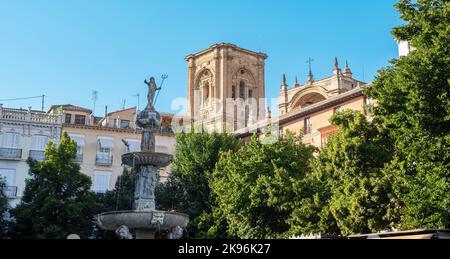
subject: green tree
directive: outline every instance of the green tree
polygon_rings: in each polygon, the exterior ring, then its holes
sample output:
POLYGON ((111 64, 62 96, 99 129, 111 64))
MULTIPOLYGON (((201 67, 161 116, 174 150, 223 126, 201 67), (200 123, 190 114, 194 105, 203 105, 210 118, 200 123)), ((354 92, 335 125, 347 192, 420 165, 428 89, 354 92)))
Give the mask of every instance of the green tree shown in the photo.
POLYGON ((367 89, 367 93, 371 98, 376 99, 377 103, 373 110, 375 118, 381 121, 386 131, 395 142, 395 152, 393 161, 386 167, 386 171, 394 176, 394 189, 396 196, 396 208, 392 213, 399 229, 430 228, 441 228, 450 226, 450 137, 449 133, 450 125, 450 43, 450 2, 445 0, 401 0, 396 6, 407 24, 394 28, 393 33, 396 39, 410 41, 415 50, 407 56, 392 61, 390 66, 381 70, 372 87, 367 89))
POLYGON ((15 219, 16 223, 13 230, 14 237, 19 238, 56 239, 64 239, 70 234, 77 234, 84 238, 89 238, 92 228, 93 213, 96 211, 95 194, 90 191, 91 181, 89 177, 81 173, 79 164, 75 162, 77 146, 75 142, 71 140, 66 133, 64 133, 58 146, 50 141, 45 150, 46 161, 38 162, 28 158, 28 161, 30 178, 26 180, 26 187, 20 204, 15 208, 11 210, 11 214, 15 219))
POLYGON ((298 197, 295 188, 303 188, 302 181, 310 170, 308 165, 316 149, 310 146, 305 146, 302 142, 301 137, 288 133, 285 138, 277 142, 265 145, 254 136, 251 141, 236 152, 230 151, 223 153, 216 166, 212 180, 212 185, 217 204, 217 210, 225 219, 228 225, 227 231, 229 235, 241 238, 270 238, 285 237, 290 228, 289 221, 294 208, 293 203, 298 197))
POLYGON ((8 223, 6 219, 5 219, 7 211, 8 211, 8 198, 5 193, 6 183, 4 178, 0 177, 0 239, 2 239, 6 238, 6 233, 8 225, 8 223))
POLYGON ((235 150, 239 147, 239 142, 235 135, 224 133, 222 134, 217 132, 209 133, 205 131, 196 132, 192 131, 188 133, 181 133, 176 135, 176 153, 172 167, 172 175, 167 183, 161 185, 157 191, 157 198, 160 208, 175 209, 181 212, 186 213, 190 216, 190 223, 188 229, 191 236, 198 236, 199 231, 199 225, 205 225, 206 220, 201 224, 199 216, 203 214, 202 220, 205 220, 204 215, 208 215, 213 216, 212 209, 214 200, 211 194, 210 182, 212 173, 221 153, 230 150, 235 150))
POLYGON ((291 223, 293 234, 321 234, 335 236, 346 236, 351 234, 375 232, 388 229, 390 225, 389 217, 391 188, 390 179, 383 171, 384 165, 392 159, 392 144, 388 137, 384 136, 375 123, 370 123, 362 113, 348 110, 335 114, 331 119, 331 123, 339 127, 339 132, 330 138, 328 143, 312 163, 312 171, 307 180, 308 192, 299 193, 298 195, 304 197, 296 207, 291 223))

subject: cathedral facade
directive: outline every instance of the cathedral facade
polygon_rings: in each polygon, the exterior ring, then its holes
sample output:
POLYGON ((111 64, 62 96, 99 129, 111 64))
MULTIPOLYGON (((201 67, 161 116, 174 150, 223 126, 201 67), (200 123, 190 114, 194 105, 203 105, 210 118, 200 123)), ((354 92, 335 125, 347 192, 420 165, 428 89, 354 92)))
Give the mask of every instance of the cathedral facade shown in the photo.
POLYGON ((264 66, 267 55, 244 49, 232 44, 223 43, 214 45, 207 49, 198 53, 187 56, 189 76, 188 88, 189 116, 191 120, 210 130, 234 132, 241 138, 245 140, 255 134, 263 138, 268 129, 281 138, 288 131, 303 134, 303 140, 305 144, 323 147, 327 142, 328 137, 339 130, 329 123, 334 113, 348 109, 357 110, 367 114, 367 105, 370 105, 369 101, 363 94, 363 89, 367 84, 354 78, 347 61, 343 70, 339 65, 339 61, 335 57, 334 64, 330 61, 330 76, 316 80, 310 68, 308 80, 303 84, 296 81, 291 87, 287 83, 286 76, 283 74, 279 98, 278 115, 272 117, 270 111, 266 110, 265 103, 265 84, 264 80, 265 72, 264 66))

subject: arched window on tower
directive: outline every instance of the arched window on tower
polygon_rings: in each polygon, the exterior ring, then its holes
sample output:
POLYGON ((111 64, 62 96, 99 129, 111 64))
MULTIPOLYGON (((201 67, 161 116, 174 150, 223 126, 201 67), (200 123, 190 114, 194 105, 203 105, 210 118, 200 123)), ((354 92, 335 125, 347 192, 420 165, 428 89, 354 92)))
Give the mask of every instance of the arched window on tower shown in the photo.
POLYGON ((203 98, 204 104, 208 104, 207 103, 209 99, 210 92, 209 91, 209 82, 205 82, 203 88, 204 94, 203 98))
POLYGON ((245 97, 245 83, 244 81, 240 81, 239 92, 239 97, 242 99, 246 98, 245 97))
POLYGON ((234 84, 232 87, 232 95, 231 96, 234 101, 236 98, 236 87, 234 84))

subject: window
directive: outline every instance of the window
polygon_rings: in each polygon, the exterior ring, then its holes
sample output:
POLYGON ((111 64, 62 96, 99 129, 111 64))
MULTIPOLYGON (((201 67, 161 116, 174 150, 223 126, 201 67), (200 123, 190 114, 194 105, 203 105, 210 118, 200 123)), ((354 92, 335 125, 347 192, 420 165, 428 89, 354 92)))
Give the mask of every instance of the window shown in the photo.
POLYGON ((130 121, 128 120, 121 120, 120 124, 121 122, 120 127, 123 129, 125 129, 130 127, 130 121))
POLYGON ((253 98, 253 90, 249 90, 248 93, 248 98, 253 98))
POLYGON ((97 193, 105 193, 109 190, 110 184, 110 182, 111 172, 103 171, 95 171, 94 174, 94 180, 93 191, 97 193))
POLYGON ((84 147, 85 145, 85 140, 83 135, 75 135, 69 134, 69 137, 76 142, 78 147, 84 147))
POLYGON ((6 148, 17 149, 19 148, 20 144, 20 135, 17 133, 12 132, 8 132, 4 134, 3 137, 2 147, 6 148))
POLYGON ((139 140, 126 139, 127 143, 128 141, 129 147, 129 152, 139 152, 141 151, 140 142, 139 140))
POLYGON ((113 140, 112 138, 100 137, 99 136, 98 141, 100 150, 104 149, 107 150, 111 150, 114 146, 113 140))
POLYGON ((86 123, 86 116, 84 115, 75 115, 75 124, 80 125, 85 125, 86 123))
POLYGON ((16 171, 13 169, 6 169, 0 168, 0 178, 4 179, 6 183, 6 186, 16 186, 16 171))
POLYGON ((113 139, 107 138, 100 138, 98 139, 99 147, 99 151, 97 155, 98 160, 101 161, 108 161, 108 163, 110 162, 112 153, 113 143, 113 139))
POLYGON ((208 100, 209 98, 209 93, 210 95, 209 90, 209 83, 207 82, 205 82, 204 87, 204 100, 208 100))
POLYGON ((67 124, 70 124, 71 122, 72 115, 68 113, 66 113, 65 116, 65 121, 63 121, 67 124))
POLYGON ((244 94, 245 85, 244 81, 240 81, 240 84, 239 89, 240 93, 238 94, 240 94, 240 98, 243 99, 245 98, 245 92, 244 94))
POLYGON ((44 151, 46 146, 48 142, 48 138, 49 137, 40 135, 36 135, 32 137, 31 150, 40 151, 44 151))
POLYGON ((236 88, 233 84, 232 89, 232 96, 231 96, 234 101, 236 98, 236 88))
POLYGON ((312 124, 311 119, 312 118, 308 117, 304 119, 304 134, 310 134, 312 130, 312 124))

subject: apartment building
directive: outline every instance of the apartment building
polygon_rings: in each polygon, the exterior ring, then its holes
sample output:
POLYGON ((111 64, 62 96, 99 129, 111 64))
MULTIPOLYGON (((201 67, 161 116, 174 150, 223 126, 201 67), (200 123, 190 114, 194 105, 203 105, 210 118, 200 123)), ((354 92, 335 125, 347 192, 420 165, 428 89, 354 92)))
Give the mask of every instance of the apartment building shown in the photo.
POLYGON ((44 112, 27 109, 28 110, 21 109, 5 108, 0 103, 0 176, 6 180, 6 193, 10 200, 10 204, 13 208, 20 202, 25 186, 25 181, 29 176, 29 168, 26 162, 29 156, 39 161, 45 159, 44 151, 45 147, 49 141, 59 143, 62 127, 62 117, 59 115, 48 114, 44 112))

